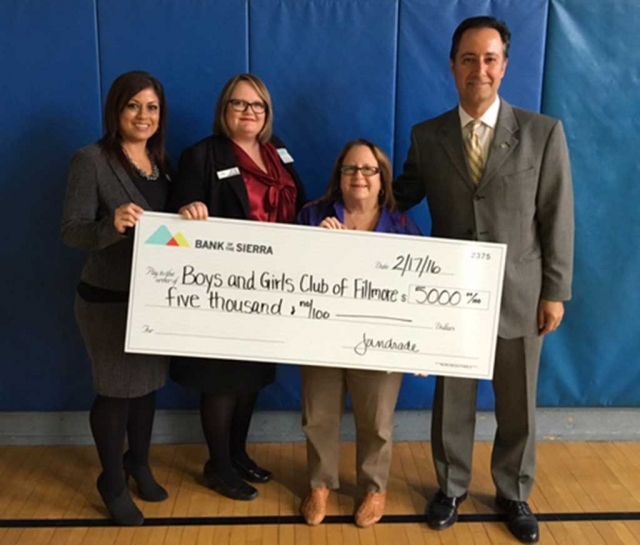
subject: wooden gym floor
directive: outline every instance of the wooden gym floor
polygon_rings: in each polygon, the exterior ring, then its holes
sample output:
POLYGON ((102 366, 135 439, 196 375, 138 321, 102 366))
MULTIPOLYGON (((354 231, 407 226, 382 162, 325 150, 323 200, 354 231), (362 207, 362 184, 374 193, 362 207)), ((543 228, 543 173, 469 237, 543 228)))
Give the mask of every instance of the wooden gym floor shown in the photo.
MULTIPOLYGON (((252 502, 231 501, 204 487, 201 474, 206 455, 205 445, 157 445, 152 448, 152 465, 159 481, 168 489, 171 498, 160 504, 145 503, 135 498, 146 517, 145 527, 119 528, 111 525, 94 486, 99 464, 93 447, 0 447, 0 545, 62 545, 200 545, 227 544, 250 545, 321 545, 484 544, 515 543, 493 506, 494 491, 489 470, 490 444, 476 444, 474 474, 469 499, 461 506, 459 523, 444 532, 432 532, 422 520, 427 500, 436 490, 429 443, 396 443, 385 519, 372 529, 360 530, 351 523, 356 496, 353 443, 341 446, 341 490, 331 496, 328 521, 314 529, 305 525, 298 513, 300 501, 307 491, 304 443, 251 444, 250 455, 275 473, 275 481, 259 487, 260 497, 252 502)), ((538 444, 538 478, 530 504, 541 523, 541 544, 640 544, 640 443, 557 443, 547 442, 538 444)))

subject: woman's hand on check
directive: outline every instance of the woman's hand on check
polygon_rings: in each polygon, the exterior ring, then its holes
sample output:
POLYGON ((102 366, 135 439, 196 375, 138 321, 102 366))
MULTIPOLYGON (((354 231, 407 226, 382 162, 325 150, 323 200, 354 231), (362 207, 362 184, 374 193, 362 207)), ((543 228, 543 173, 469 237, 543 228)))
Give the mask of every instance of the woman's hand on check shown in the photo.
POLYGON ((328 217, 323 219, 319 226, 326 229, 347 229, 343 224, 342 225, 336 217, 328 217))
POLYGON ((200 220, 204 220, 208 219, 208 210, 207 206, 203 203, 199 201, 196 201, 184 206, 179 209, 179 213, 183 218, 187 219, 200 220))
POLYGON ((144 211, 141 207, 132 202, 120 206, 115 210, 113 223, 116 230, 121 234, 125 233, 126 229, 135 227, 144 211))

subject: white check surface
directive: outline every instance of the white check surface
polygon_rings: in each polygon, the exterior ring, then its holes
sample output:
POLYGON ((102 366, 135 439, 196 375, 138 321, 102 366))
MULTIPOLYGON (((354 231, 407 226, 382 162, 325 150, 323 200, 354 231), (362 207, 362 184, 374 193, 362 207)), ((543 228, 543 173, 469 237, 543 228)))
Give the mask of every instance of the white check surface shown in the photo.
POLYGON ((506 250, 506 245, 351 231, 334 231, 312 227, 217 219, 190 222, 176 215, 145 212, 136 229, 130 301, 125 348, 126 352, 151 353, 410 372, 483 379, 492 378, 506 250))

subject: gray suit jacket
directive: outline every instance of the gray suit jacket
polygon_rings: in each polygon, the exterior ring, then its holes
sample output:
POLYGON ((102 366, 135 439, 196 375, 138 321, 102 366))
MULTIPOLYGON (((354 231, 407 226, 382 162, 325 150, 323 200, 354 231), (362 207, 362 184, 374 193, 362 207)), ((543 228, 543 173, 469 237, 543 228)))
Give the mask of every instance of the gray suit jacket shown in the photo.
POLYGON ((113 224, 115 209, 124 204, 133 202, 146 210, 151 210, 149 205, 118 160, 108 157, 97 143, 77 151, 73 157, 65 197, 61 227, 61 236, 64 243, 73 248, 89 251, 89 255, 82 272, 82 280, 89 284, 110 290, 125 291, 129 289, 133 242, 132 232, 122 235, 118 233, 113 224))
POLYGON ((574 220, 573 192, 568 150, 562 124, 557 120, 513 107, 502 99, 493 141, 481 181, 476 187, 468 170, 457 107, 437 118, 415 125, 412 131, 410 151, 402 173, 393 186, 401 210, 409 208, 426 196, 433 220, 433 236, 440 237, 505 243, 508 247, 499 332, 504 339, 537 334, 537 308, 540 299, 563 301, 570 299, 573 266, 574 220))

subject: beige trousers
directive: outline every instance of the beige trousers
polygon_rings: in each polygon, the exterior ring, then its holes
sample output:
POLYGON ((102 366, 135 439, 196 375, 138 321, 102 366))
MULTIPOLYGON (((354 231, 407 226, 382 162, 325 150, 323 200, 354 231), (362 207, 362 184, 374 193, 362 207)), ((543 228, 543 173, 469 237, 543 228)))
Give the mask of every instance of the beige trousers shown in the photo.
POLYGON ((357 483, 363 490, 381 492, 386 491, 390 469, 395 408, 403 378, 403 374, 338 368, 302 366, 303 429, 307 439, 307 456, 311 488, 324 488, 335 489, 339 487, 339 450, 340 428, 347 390, 351 395, 356 428, 357 483))

